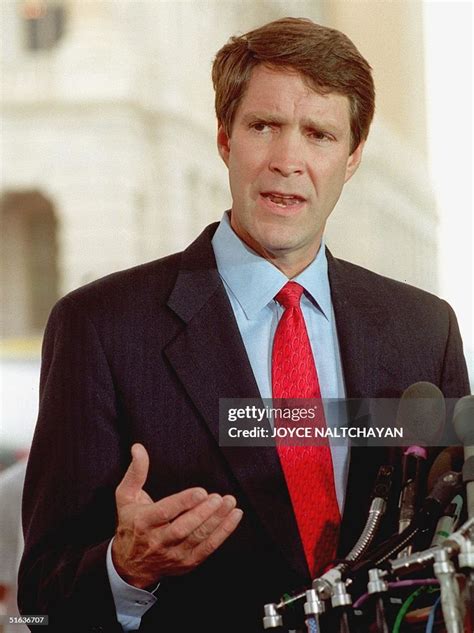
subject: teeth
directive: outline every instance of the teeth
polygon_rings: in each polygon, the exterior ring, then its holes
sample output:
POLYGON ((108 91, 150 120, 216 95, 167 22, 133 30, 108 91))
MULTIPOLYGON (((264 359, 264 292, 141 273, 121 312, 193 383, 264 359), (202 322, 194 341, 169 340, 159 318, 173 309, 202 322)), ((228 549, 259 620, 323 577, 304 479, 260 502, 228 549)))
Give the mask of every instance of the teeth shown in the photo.
POLYGON ((279 206, 283 206, 282 207, 294 205, 300 202, 300 199, 292 196, 284 197, 271 194, 266 194, 265 197, 266 197, 279 206))

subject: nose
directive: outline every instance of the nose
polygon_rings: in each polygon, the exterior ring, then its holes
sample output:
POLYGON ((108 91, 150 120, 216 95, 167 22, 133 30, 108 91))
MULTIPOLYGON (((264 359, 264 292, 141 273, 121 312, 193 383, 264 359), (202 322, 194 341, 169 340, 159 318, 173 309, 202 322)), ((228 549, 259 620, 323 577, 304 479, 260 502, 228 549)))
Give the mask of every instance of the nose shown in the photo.
POLYGON ((269 168, 272 172, 285 177, 302 174, 304 171, 304 163, 302 154, 303 149, 297 133, 293 132, 281 133, 273 142, 271 147, 269 163, 269 168))

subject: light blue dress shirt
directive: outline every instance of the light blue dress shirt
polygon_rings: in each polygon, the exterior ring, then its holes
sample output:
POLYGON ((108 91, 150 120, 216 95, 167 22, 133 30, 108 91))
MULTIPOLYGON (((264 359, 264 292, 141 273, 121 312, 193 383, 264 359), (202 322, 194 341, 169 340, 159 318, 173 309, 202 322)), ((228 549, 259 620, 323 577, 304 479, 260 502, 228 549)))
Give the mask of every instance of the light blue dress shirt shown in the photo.
MULTIPOLYGON (((218 269, 231 303, 260 394, 264 398, 272 398, 271 375, 272 345, 276 328, 284 309, 274 298, 288 281, 288 277, 267 260, 258 255, 236 235, 230 225, 229 214, 225 213, 214 235, 212 242, 218 269)), ((345 398, 345 390, 334 314, 331 297, 325 248, 323 243, 315 259, 305 270, 292 280, 305 288, 300 303, 304 317, 319 379, 322 399, 345 398)), ((348 445, 339 439, 336 444, 329 439, 333 463, 336 492, 341 516, 343 511, 349 461, 348 445)), ((331 419, 330 415, 326 415, 326 424, 331 427, 340 426, 342 421, 331 419)))
MULTIPOLYGON (((226 289, 260 394, 264 398, 271 398, 271 367, 272 345, 277 324, 284 310, 274 297, 288 281, 287 277, 271 263, 255 253, 236 235, 230 225, 229 214, 225 213, 213 237, 212 244, 219 273, 226 289)), ((345 398, 345 392, 341 361, 328 275, 328 265, 323 243, 314 261, 301 273, 292 280, 304 287, 301 305, 317 369, 322 398, 345 398)), ((124 581, 117 573, 113 565, 110 544, 107 553, 107 569, 119 621, 125 631, 139 629, 141 618, 157 599, 153 593, 135 588, 124 581)), ((349 464, 349 448, 339 440, 336 445, 330 443, 337 499, 342 516, 349 464)), ((333 420, 326 415, 327 426, 341 425, 341 420, 333 420)))

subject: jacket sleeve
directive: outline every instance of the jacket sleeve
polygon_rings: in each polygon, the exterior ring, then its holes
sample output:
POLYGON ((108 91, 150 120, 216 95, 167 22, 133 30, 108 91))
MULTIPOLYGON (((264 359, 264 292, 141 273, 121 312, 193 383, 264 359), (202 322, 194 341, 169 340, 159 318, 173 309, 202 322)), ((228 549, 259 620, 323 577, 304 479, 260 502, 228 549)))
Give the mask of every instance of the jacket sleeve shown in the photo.
MULTIPOLYGON (((55 306, 48 322, 43 345, 39 414, 28 465, 23 500, 23 521, 25 549, 20 568, 18 602, 22 614, 49 615, 49 631, 92 633, 122 631, 116 620, 115 608, 106 571, 106 553, 108 544, 115 531, 115 514, 114 491, 124 471, 123 454, 121 450, 118 430, 120 422, 119 409, 110 368, 94 324, 73 296, 67 296, 55 306)), ((33 627, 32 630, 45 631, 44 627, 33 627)))
POLYGON ((448 326, 445 350, 440 381, 440 386, 445 398, 458 398, 470 393, 469 377, 463 351, 463 345, 457 320, 454 312, 450 305, 443 301, 448 313, 448 326))

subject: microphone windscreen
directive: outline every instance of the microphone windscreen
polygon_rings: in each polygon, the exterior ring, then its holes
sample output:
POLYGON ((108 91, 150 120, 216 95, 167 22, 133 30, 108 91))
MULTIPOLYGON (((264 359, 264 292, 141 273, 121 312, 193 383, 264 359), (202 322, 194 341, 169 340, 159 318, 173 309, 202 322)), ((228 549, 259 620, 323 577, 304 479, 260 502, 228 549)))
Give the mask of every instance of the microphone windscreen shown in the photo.
POLYGON ((406 389, 403 393, 400 400, 397 413, 396 425, 404 430, 403 441, 405 446, 421 444, 423 446, 436 446, 444 430, 446 415, 446 409, 444 397, 440 389, 430 382, 417 382, 406 389))
POLYGON ((464 452, 462 447, 458 446, 453 446, 444 449, 435 459, 428 474, 427 489, 430 492, 441 475, 449 471, 461 472, 464 461, 464 452))
POLYGON ((474 446, 474 395, 468 395, 458 400, 455 406, 453 414, 453 423, 457 436, 464 446, 474 446))

